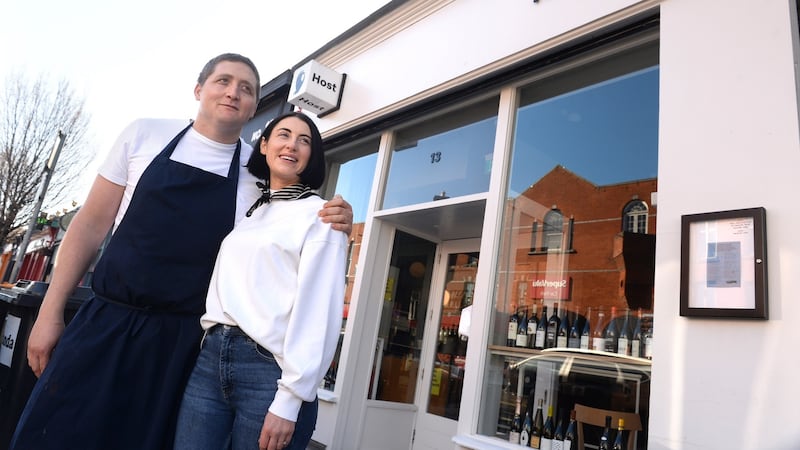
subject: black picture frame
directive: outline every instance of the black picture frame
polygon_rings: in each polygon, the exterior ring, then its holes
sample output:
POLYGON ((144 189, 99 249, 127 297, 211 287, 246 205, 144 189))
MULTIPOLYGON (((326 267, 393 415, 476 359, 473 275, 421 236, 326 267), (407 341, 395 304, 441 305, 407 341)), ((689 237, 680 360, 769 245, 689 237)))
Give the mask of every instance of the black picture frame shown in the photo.
POLYGON ((766 211, 763 207, 684 215, 681 219, 681 230, 680 315, 690 317, 768 319, 767 256, 766 211))

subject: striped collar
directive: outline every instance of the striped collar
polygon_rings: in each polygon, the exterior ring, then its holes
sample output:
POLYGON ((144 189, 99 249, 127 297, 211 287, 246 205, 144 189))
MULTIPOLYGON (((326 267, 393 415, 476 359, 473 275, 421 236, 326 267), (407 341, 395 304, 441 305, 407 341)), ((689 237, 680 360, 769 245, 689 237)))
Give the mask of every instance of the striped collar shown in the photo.
POLYGON ((260 182, 256 182, 257 187, 261 190, 262 194, 249 209, 246 214, 247 218, 251 216, 255 209, 264 204, 269 203, 273 200, 295 200, 305 198, 313 195, 317 195, 308 185, 300 184, 294 184, 275 191, 271 193, 268 184, 260 182))

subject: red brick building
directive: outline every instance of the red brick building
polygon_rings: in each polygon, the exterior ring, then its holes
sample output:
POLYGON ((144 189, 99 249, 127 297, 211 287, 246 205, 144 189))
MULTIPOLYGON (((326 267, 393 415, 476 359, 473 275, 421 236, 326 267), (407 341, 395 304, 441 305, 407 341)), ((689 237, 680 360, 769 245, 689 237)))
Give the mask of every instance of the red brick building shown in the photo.
POLYGON ((551 308, 556 301, 571 312, 586 314, 587 308, 597 311, 601 305, 605 308, 616 307, 619 315, 627 308, 651 311, 655 250, 656 206, 650 201, 657 189, 657 179, 652 179, 602 186, 597 186, 561 166, 557 166, 506 206, 514 210, 506 217, 514 217, 513 223, 505 225, 514 229, 508 236, 515 236, 515 242, 511 243, 515 265, 508 279, 514 287, 510 308, 527 308, 533 303, 540 305, 543 300, 551 308))

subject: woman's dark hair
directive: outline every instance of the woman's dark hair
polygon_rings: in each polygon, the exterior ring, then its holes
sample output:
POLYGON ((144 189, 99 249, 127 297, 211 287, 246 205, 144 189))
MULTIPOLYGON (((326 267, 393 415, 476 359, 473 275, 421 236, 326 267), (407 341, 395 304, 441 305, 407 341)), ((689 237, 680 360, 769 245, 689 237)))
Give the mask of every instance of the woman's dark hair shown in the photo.
POLYGON ((309 127, 311 134, 311 150, 309 160, 305 169, 299 174, 301 183, 307 185, 313 189, 317 189, 321 187, 325 177, 326 165, 321 134, 316 125, 308 116, 301 112, 297 111, 292 111, 278 116, 269 122, 255 144, 250 157, 246 165, 250 173, 258 178, 269 181, 270 171, 264 155, 260 153, 260 148, 262 140, 267 140, 276 126, 283 120, 291 117, 295 117, 305 122, 309 127))

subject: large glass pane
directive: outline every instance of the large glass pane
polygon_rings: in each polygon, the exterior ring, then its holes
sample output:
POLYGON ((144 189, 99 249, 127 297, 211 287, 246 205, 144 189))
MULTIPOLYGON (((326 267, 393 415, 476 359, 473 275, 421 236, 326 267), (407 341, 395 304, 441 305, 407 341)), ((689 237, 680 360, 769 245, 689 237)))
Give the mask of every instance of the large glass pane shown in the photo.
POLYGON ((447 270, 444 290, 441 301, 442 308, 438 326, 439 334, 433 365, 433 373, 429 392, 428 409, 429 413, 457 420, 459 416, 468 339, 469 322, 479 257, 478 252, 448 254, 447 270))
POLYGON ((437 244, 397 230, 395 237, 385 293, 382 303, 382 311, 373 370, 373 382, 368 394, 371 399, 404 403, 414 403, 420 362, 421 346, 423 340, 433 264, 437 244))
MULTIPOLYGON (((520 359, 517 355, 495 355, 494 363, 502 366, 502 388, 500 392, 500 419, 496 425, 496 436, 507 440, 517 406, 524 422, 526 415, 533 420, 539 408, 544 419, 548 416, 551 404, 553 408, 552 424, 553 428, 561 427, 562 432, 566 432, 570 417, 570 412, 580 405, 601 409, 613 416, 630 414, 626 425, 625 440, 629 438, 636 445, 625 447, 631 449, 646 449, 646 425, 651 375, 650 361, 618 356, 551 350, 520 359)), ((583 425, 584 447, 573 441, 571 448, 597 449, 602 431, 602 427, 583 425)), ((612 427, 616 429, 618 423, 614 420, 612 427)))
POLYGON ((387 209, 488 191, 497 118, 498 97, 488 99, 447 114, 429 119, 419 124, 397 131, 382 207, 387 209))
POLYGON ((378 144, 376 141, 371 147, 374 152, 347 161, 340 165, 337 180, 335 192, 339 194, 350 203, 353 209, 353 222, 354 226, 359 225, 363 226, 366 216, 368 203, 377 160, 377 154, 378 144))
POLYGON ((515 415, 535 414, 535 406, 542 400, 544 416, 553 407, 553 424, 566 423, 576 404, 638 415, 645 427, 636 433, 638 448, 645 448, 651 348, 656 210, 658 139, 658 85, 657 46, 653 44, 622 52, 521 88, 518 108, 498 270, 498 290, 480 433, 514 439, 511 429, 515 415), (591 363, 570 357, 549 362, 543 355, 591 355, 591 363), (620 360, 634 365, 629 377, 622 372, 620 360), (634 217, 630 205, 636 205, 634 217))
POLYGON ((335 193, 341 194, 346 201, 351 204, 353 211, 353 229, 350 235, 347 259, 346 288, 344 300, 344 308, 342 329, 334 358, 321 387, 328 390, 334 390, 344 332, 347 320, 363 233, 368 203, 376 165, 379 142, 378 137, 330 153, 327 157, 332 169, 330 173, 336 177, 335 183, 328 183, 336 188, 328 197, 335 193))

